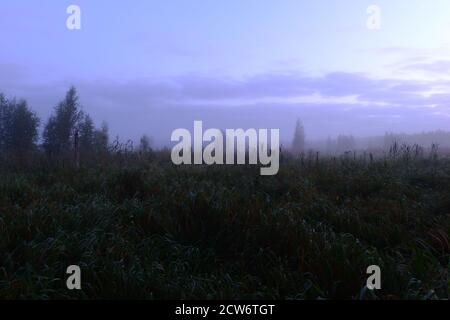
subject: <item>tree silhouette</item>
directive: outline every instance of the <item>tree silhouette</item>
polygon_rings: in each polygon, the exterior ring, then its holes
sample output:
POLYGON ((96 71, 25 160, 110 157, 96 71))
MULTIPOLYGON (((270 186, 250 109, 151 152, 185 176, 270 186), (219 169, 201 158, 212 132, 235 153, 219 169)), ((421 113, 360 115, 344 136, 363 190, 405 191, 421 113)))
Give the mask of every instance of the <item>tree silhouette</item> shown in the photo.
POLYGON ((82 153, 85 154, 92 152, 94 147, 94 141, 95 129, 93 121, 89 115, 85 115, 80 123, 79 127, 80 143, 80 148, 82 153))
POLYGON ((96 151, 99 152, 104 153, 108 151, 109 139, 109 131, 108 126, 106 122, 103 122, 102 125, 101 129, 99 129, 95 130, 94 135, 94 146, 96 151))
POLYGON ((8 150, 12 143, 11 140, 12 115, 13 111, 13 107, 8 101, 3 94, 0 94, 0 152, 4 153, 8 150))
POLYGON ((27 104, 24 99, 17 104, 13 107, 11 134, 12 149, 16 151, 23 152, 32 150, 36 147, 36 143, 38 136, 38 128, 40 121, 36 114, 29 109, 27 104))
POLYGON ((293 151, 297 152, 301 152, 304 151, 305 147, 305 134, 303 124, 300 119, 297 119, 297 120, 292 147, 293 151))
POLYGON ((36 146, 36 142, 38 135, 39 118, 29 109, 25 99, 18 102, 15 100, 8 101, 3 95, 0 95, 0 152, 4 153, 19 152, 23 152, 33 150, 36 146))
POLYGON ((75 134, 78 129, 80 122, 83 117, 78 100, 77 93, 75 87, 71 87, 67 93, 65 99, 56 106, 54 114, 49 119, 45 128, 43 136, 44 142, 44 147, 48 153, 55 154, 69 152, 73 147, 73 143, 75 134))
POLYGON ((151 138, 144 134, 141 138, 140 140, 139 151, 143 152, 144 153, 149 152, 152 150, 151 147, 152 141, 151 143, 151 138))

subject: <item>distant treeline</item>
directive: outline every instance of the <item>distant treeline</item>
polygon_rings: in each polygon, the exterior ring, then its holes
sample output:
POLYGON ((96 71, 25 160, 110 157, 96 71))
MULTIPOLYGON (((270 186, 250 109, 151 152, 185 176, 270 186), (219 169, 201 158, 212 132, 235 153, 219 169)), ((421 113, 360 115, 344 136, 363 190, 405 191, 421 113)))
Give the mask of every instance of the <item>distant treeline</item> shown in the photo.
POLYGON ((310 141, 306 144, 306 148, 320 151, 329 154, 336 154, 348 152, 350 151, 365 150, 373 152, 388 151, 394 145, 407 145, 412 146, 417 145, 426 148, 431 148, 432 146, 439 147, 440 150, 446 150, 450 149, 450 132, 441 130, 437 130, 435 131, 411 134, 399 133, 386 133, 382 136, 366 137, 355 137, 352 135, 340 135, 336 138, 329 137, 328 139, 320 141, 310 141))
MULTIPOLYGON (((76 158, 99 154, 105 154, 112 150, 123 149, 135 151, 132 141, 125 144, 120 143, 118 137, 111 143, 109 137, 108 126, 104 121, 100 128, 96 128, 92 119, 81 107, 75 87, 71 87, 62 101, 57 104, 52 114, 44 125, 41 137, 38 131, 42 121, 30 107, 25 100, 8 99, 0 92, 0 155, 23 155, 27 153, 37 152, 44 153, 50 157, 70 155, 75 155, 76 158)), ((387 133, 383 136, 363 138, 358 138, 351 135, 340 135, 336 138, 331 138, 321 141, 306 141, 303 123, 298 119, 296 126, 291 148, 295 153, 302 153, 310 150, 314 150, 329 154, 336 154, 359 150, 367 150, 372 152, 389 150, 392 145, 417 145, 425 147, 437 146, 441 149, 450 149, 450 132, 440 130, 415 134, 403 134, 387 133)), ((151 138, 145 135, 140 140, 138 151, 151 151, 151 138)))

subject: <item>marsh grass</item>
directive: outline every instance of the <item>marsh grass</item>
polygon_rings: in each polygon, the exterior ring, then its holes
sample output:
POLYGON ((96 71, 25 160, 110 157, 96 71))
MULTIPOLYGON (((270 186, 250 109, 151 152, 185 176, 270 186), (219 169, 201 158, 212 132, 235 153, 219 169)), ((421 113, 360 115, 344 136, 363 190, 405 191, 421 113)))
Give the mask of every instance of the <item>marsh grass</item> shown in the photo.
POLYGON ((69 165, 53 165, 40 160, 25 170, 2 170, 0 177, 0 298, 7 299, 99 299, 110 298, 143 299, 442 299, 449 295, 450 160, 424 157, 417 157, 362 160, 354 157, 324 158, 308 160, 284 157, 278 176, 260 177, 258 168, 244 166, 176 167, 156 154, 151 160, 135 157, 83 164, 79 170, 69 165), (68 291, 65 285, 66 267, 74 263, 82 268, 82 291, 68 291), (373 292, 364 290, 367 277, 366 268, 374 263, 382 268, 382 290, 373 292))

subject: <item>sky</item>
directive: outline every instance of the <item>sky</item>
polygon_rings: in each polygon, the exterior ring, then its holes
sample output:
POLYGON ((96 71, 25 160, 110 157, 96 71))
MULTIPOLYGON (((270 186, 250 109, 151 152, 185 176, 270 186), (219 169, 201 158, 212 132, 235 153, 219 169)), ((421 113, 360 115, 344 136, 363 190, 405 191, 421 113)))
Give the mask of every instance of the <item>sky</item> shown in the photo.
POLYGON ((297 117, 303 120, 308 139, 322 139, 342 133, 360 136, 380 135, 387 131, 411 133, 438 129, 449 130, 450 116, 450 2, 446 0, 350 0, 340 1, 318 0, 136 0, 132 1, 116 0, 40 0, 1 1, 0 8, 0 91, 9 97, 25 98, 42 119, 43 124, 71 85, 78 89, 83 110, 91 115, 99 126, 104 119, 109 125, 111 134, 136 140, 143 134, 151 135, 157 145, 168 143, 172 130, 179 128, 192 128, 194 120, 203 120, 204 127, 225 128, 279 128, 283 140, 288 141, 292 135, 297 117), (66 11, 71 4, 81 8, 81 30, 69 30, 65 24, 69 16, 66 11), (369 29, 366 22, 373 14, 366 11, 373 4, 380 9, 380 30, 369 29))

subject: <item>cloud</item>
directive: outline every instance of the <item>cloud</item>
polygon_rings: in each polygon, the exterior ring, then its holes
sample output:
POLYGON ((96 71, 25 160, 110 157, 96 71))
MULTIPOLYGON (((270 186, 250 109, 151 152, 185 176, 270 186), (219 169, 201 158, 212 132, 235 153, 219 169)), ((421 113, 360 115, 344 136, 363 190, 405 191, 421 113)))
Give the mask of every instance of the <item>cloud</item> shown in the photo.
POLYGON ((403 68, 404 70, 415 71, 422 71, 433 74, 438 75, 444 75, 446 76, 450 75, 450 60, 435 60, 437 61, 427 62, 422 62, 414 63, 407 65, 403 68))
POLYGON ((137 139, 141 133, 151 134, 159 144, 166 144, 172 129, 189 126, 194 120, 205 120, 210 127, 257 127, 282 128, 282 139, 288 139, 291 135, 296 117, 302 117, 308 129, 308 135, 313 138, 344 133, 359 135, 381 134, 385 131, 413 131, 446 128, 450 111, 450 95, 444 88, 450 88, 450 83, 446 81, 427 81, 375 78, 363 73, 335 72, 319 76, 312 76, 299 72, 274 72, 239 78, 193 74, 164 78, 143 78, 126 81, 103 79, 92 80, 68 79, 56 83, 30 84, 23 68, 0 63, 0 83, 5 94, 27 99, 32 107, 45 119, 72 83, 78 88, 84 110, 91 114, 98 124, 102 119, 109 122, 112 134, 137 139), (14 78, 14 82, 7 81, 14 78))
MULTIPOLYGON (((322 76, 312 76, 299 72, 278 72, 264 73, 241 78, 193 74, 164 78, 141 78, 128 81, 122 81, 107 79, 86 80, 78 79, 68 79, 63 82, 41 85, 28 83, 22 67, 5 64, 0 64, 0 82, 6 90, 10 88, 26 93, 25 89, 42 94, 47 91, 52 91, 52 87, 61 88, 65 82, 69 86, 71 82, 97 102, 109 105, 124 106, 146 106, 158 104, 175 104, 179 105, 196 103, 211 104, 224 104, 228 101, 235 101, 234 104, 245 104, 263 102, 272 99, 279 101, 291 102, 297 99, 317 97, 317 101, 343 101, 339 99, 352 97, 356 103, 364 104, 402 106, 425 106, 438 103, 443 103, 447 101, 447 97, 442 94, 442 89, 450 86, 450 82, 442 81, 426 81, 395 79, 384 79, 374 78, 362 73, 336 72, 326 74, 322 76), (436 95, 429 95, 434 91, 436 95)), ((433 69, 439 67, 433 65, 433 69)))

